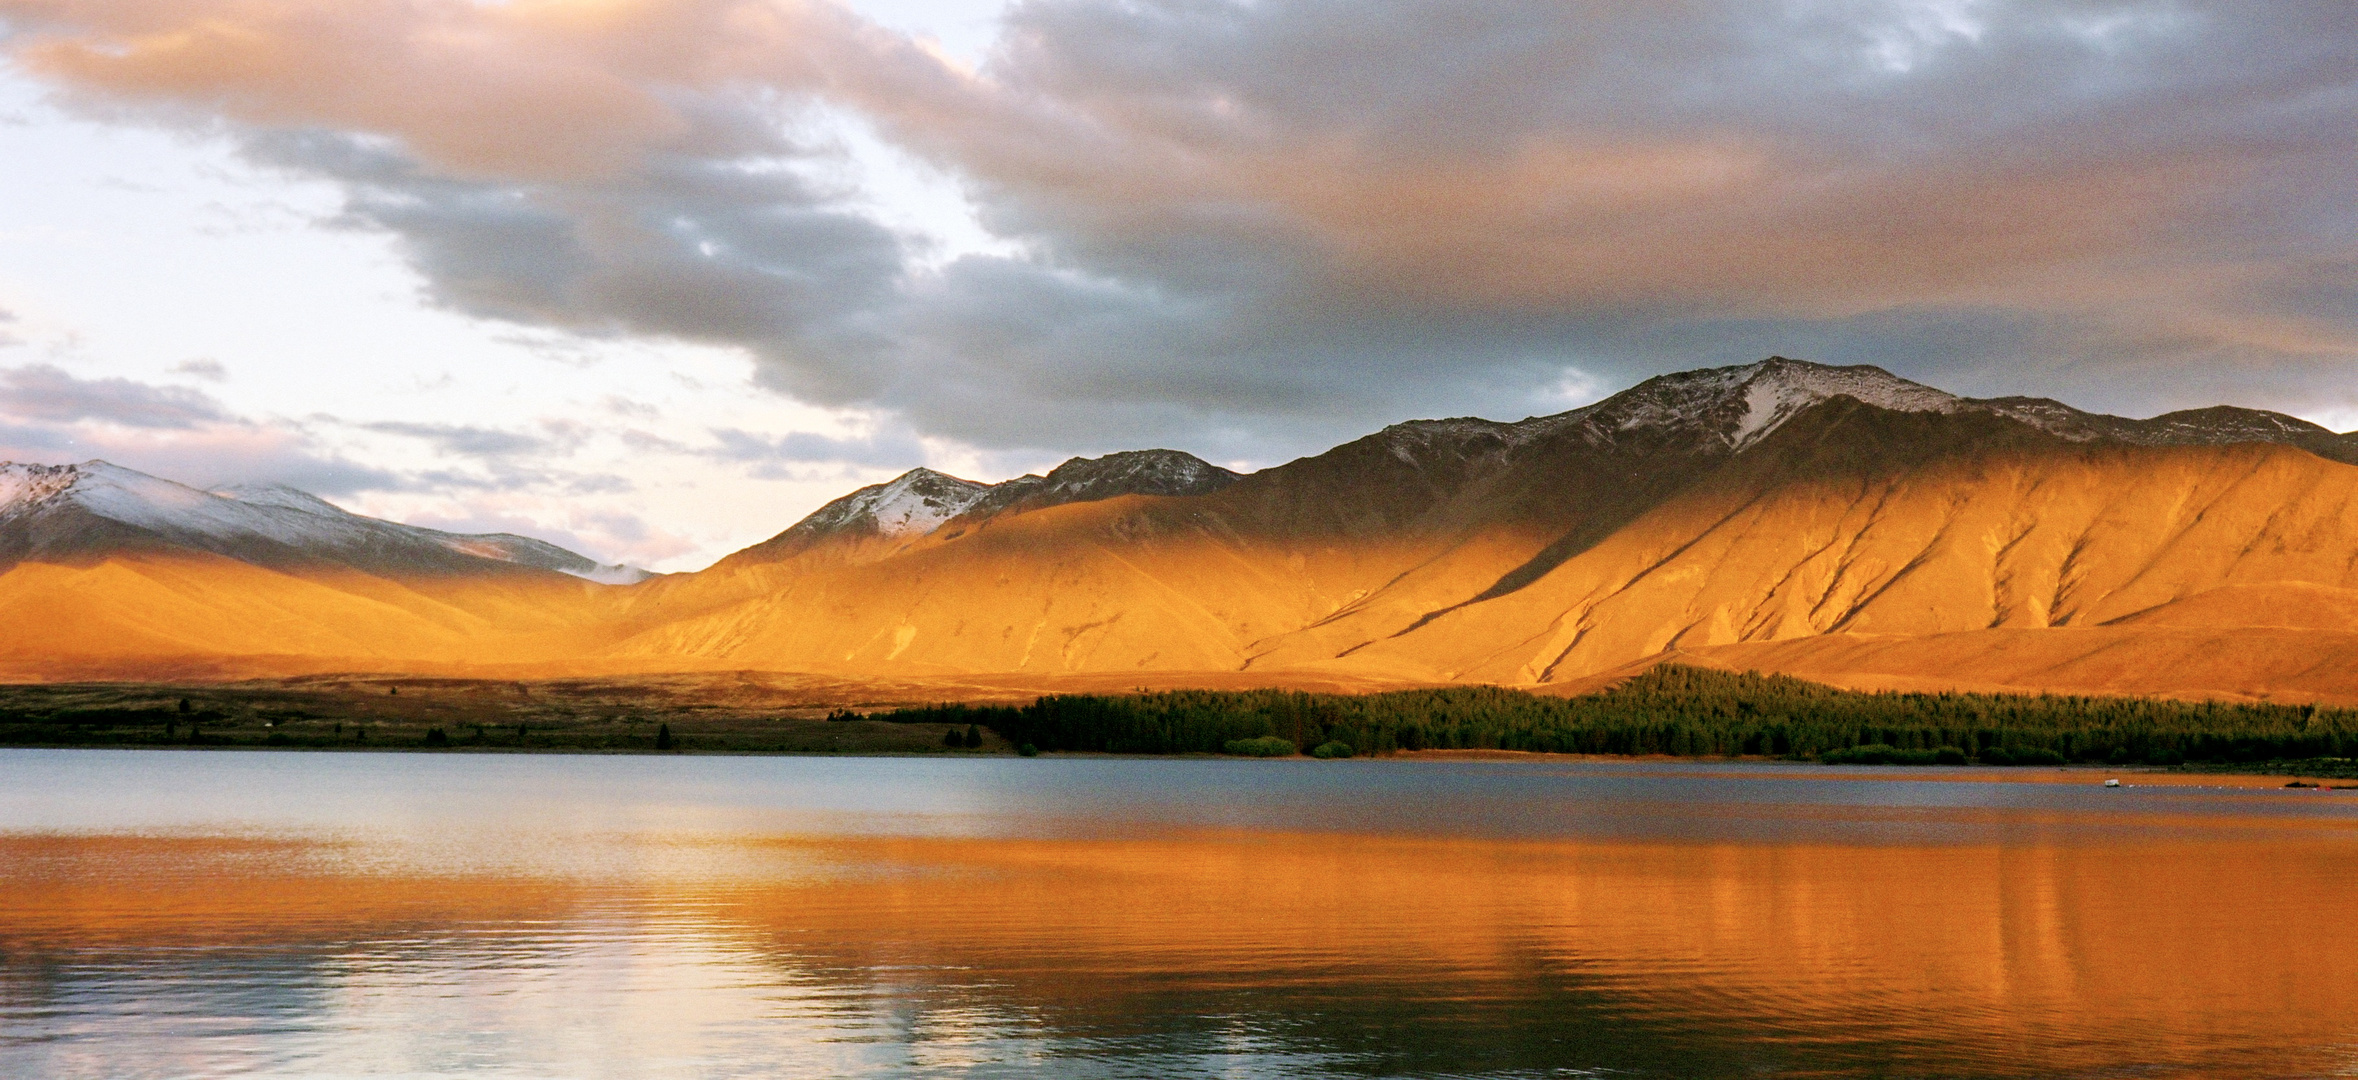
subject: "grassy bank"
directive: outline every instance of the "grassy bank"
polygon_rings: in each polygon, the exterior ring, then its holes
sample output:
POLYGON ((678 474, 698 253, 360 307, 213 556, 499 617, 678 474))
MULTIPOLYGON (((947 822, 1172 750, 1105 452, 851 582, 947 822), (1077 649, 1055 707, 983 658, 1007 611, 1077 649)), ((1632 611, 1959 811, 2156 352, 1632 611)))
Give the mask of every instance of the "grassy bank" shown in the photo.
POLYGON ((1005 744, 978 729, 975 748, 966 747, 967 725, 887 723, 835 706, 750 699, 732 684, 587 680, 533 683, 402 678, 325 680, 241 685, 71 684, 0 686, 0 746, 585 752, 949 753, 1006 750, 1005 744))
POLYGON ((1755 756, 1856 764, 2146 764, 2198 769, 2358 778, 2358 711, 2280 705, 2170 702, 2143 699, 1849 692, 1785 677, 1664 666, 1599 694, 1563 699, 1486 686, 1352 695, 1267 690, 1047 696, 1021 706, 940 705, 859 712, 733 679, 513 681, 343 678, 225 686, 114 684, 0 686, 0 745, 618 752, 947 753, 1002 752, 1027 744, 1048 751, 1346 756, 1429 749, 1544 751, 1608 755, 1755 756))
POLYGON ((1492 749, 1613 755, 1760 756, 1869 764, 2065 764, 2239 765, 2300 760, 2345 768, 2358 753, 2358 711, 2284 705, 2181 702, 2126 698, 1851 692, 1781 676, 1662 666, 1603 693, 1562 699, 1485 686, 1349 696, 1275 691, 1176 691, 1123 696, 1050 696, 1021 707, 946 705, 898 710, 879 718, 934 725, 974 724, 1041 749, 1153 754, 1222 752, 1229 743, 1276 737, 1303 749, 1339 743, 1365 754, 1424 749, 1492 749))

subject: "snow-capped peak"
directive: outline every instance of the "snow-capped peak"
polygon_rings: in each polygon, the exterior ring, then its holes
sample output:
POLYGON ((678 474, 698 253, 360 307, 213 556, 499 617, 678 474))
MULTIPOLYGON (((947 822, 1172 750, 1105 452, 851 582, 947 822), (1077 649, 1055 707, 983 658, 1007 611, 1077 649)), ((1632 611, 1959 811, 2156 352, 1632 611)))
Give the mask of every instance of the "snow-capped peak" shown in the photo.
POLYGON ((1043 476, 1029 474, 994 485, 966 512, 992 515, 1016 507, 1030 509, 1130 495, 1181 496, 1206 494, 1236 482, 1238 475, 1185 452, 1163 449, 1116 452, 1096 458, 1072 457, 1043 476))
POLYGON ((1580 430, 1590 442, 1619 440, 1624 434, 1681 432, 1707 446, 1733 451, 1754 445, 1806 408, 1836 396, 1847 396, 1877 407, 1904 412, 1955 412, 1972 402, 1867 365, 1839 367, 1774 357, 1754 364, 1661 375, 1593 404, 1566 412, 1508 423, 1472 418, 1412 421, 1391 425, 1379 433, 1396 457, 1413 464, 1442 446, 1464 447, 1486 445, 1507 450, 1569 430, 1580 430))
POLYGON ((300 539, 302 530, 259 507, 93 459, 79 464, 49 466, 0 462, 0 475, 6 478, 0 516, 10 517, 63 501, 110 520, 140 528, 219 537, 250 535, 286 542, 300 539))
POLYGON ((1125 495, 1188 495, 1208 493, 1235 481, 1237 475, 1179 451, 1149 450, 1116 453, 1097 458, 1072 458, 1044 476, 1029 474, 996 484, 977 483, 924 468, 913 469, 890 481, 862 488, 825 505, 769 541, 739 554, 757 559, 788 557, 833 534, 876 535, 891 539, 924 536, 965 515, 985 517, 1013 510, 1023 511, 1125 495))
POLYGON ((1560 419, 1593 418, 1617 430, 1699 423, 1720 437, 1730 449, 1742 449, 1761 440, 1803 409, 1837 396, 1847 396, 1876 407, 1903 412, 1954 412, 1968 404, 1966 400, 1869 365, 1831 366, 1774 357, 1753 364, 1659 376, 1592 406, 1563 415, 1560 419))
POLYGON ((21 549, 35 552, 64 545, 82 550, 137 541, 191 547, 250 561, 320 560, 378 569, 451 571, 477 559, 556 571, 593 581, 626 585, 652 575, 634 567, 602 564, 552 544, 509 534, 456 534, 355 515, 305 492, 281 485, 245 485, 205 491, 100 461, 54 466, 0 462, 0 527, 71 511, 110 525, 93 534, 70 529, 44 540, 39 529, 28 535, 21 549), (120 526, 137 531, 126 536, 120 526))
POLYGON ((865 487, 830 503, 796 526, 811 531, 830 531, 866 520, 877 533, 887 537, 924 535, 981 500, 991 487, 920 467, 884 483, 865 487))
POLYGON ((1742 383, 1747 408, 1744 417, 1730 437, 1731 445, 1740 448, 1766 436, 1799 410, 1836 396, 1847 396, 1873 406, 1897 412, 1952 413, 1964 404, 1964 399, 1869 366, 1834 367, 1773 358, 1746 368, 1750 373, 1742 383))

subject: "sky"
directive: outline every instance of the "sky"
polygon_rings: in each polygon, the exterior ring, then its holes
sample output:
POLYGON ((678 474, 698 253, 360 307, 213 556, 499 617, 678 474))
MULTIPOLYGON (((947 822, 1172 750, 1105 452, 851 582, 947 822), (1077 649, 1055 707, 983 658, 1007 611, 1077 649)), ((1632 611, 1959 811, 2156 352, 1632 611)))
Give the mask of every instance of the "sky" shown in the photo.
POLYGON ((1113 450, 1171 446, 1237 469, 1265 468, 1411 417, 1556 413, 1664 372, 1783 356, 1871 364, 1965 395, 2035 394, 2129 416, 2220 403, 2279 409, 2343 430, 2358 427, 2358 26, 2347 2, 1752 0, 1023 0, 0 0, 0 459, 57 462, 102 458, 188 483, 291 482, 360 512, 449 529, 515 531, 659 570, 690 570, 779 531, 828 499, 919 465, 990 481, 1113 450))

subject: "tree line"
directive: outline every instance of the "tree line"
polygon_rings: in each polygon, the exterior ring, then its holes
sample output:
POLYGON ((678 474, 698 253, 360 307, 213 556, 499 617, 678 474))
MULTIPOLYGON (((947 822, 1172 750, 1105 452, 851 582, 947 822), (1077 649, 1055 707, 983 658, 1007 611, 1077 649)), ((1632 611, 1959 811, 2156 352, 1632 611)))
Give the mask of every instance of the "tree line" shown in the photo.
POLYGON ((2081 762, 2180 764, 2358 757, 2358 711, 2313 706, 2073 696, 1848 691, 1789 677, 1662 665, 1601 693, 1559 698, 1499 687, 1458 687, 1353 695, 1274 690, 1149 692, 1132 695, 1050 695, 1023 706, 933 705, 874 715, 872 719, 975 725, 1041 749, 1143 754, 1220 753, 1231 743, 1275 737, 1302 749, 1340 743, 1362 754, 1425 749, 1491 749, 1612 755, 1759 756, 1836 762, 2034 764, 2081 762))

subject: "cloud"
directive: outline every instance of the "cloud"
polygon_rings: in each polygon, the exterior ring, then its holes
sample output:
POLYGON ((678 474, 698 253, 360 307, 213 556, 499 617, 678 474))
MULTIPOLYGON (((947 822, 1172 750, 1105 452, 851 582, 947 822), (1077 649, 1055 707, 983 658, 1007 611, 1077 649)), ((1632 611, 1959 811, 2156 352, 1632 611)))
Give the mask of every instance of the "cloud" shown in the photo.
POLYGON ((1781 353, 1875 363, 1968 392, 2041 392, 2134 412, 2219 400, 2282 405, 2342 392, 2358 354, 2357 243, 2355 26, 2340 0, 2233 6, 2221 0, 1865 0, 1455 3, 1448 0, 1032 0, 1010 9, 1000 43, 976 73, 819 0, 613 0, 604 4, 271 0, 0 0, 16 62, 95 105, 227 128, 253 158, 342 185, 345 226, 390 233, 439 303, 474 315, 582 335, 644 335, 743 348, 764 385, 806 401, 897 415, 913 437, 888 444, 743 436, 720 452, 776 462, 913 453, 914 437, 950 437, 981 448, 1092 451, 1161 443, 1229 459, 1298 453, 1404 415, 1519 413, 1568 383, 1607 388, 1654 372, 1781 353), (934 262, 864 206, 825 118, 838 113, 953 177, 1007 251, 934 262))
POLYGON ((925 458, 925 450, 919 438, 902 428, 856 437, 839 437, 799 431, 772 438, 736 429, 716 429, 711 432, 718 445, 711 455, 725 461, 773 465, 828 463, 892 467, 925 458))
POLYGON ((194 358, 172 366, 169 370, 175 373, 188 375, 214 382, 226 381, 228 375, 226 367, 217 360, 209 358, 194 358))
POLYGON ((541 451, 551 447, 550 439, 512 432, 466 425, 393 421, 363 423, 355 425, 365 430, 420 439, 447 454, 481 457, 497 457, 541 451))
POLYGON ((818 60, 804 54, 806 44, 838 42, 852 29, 840 8, 791 0, 633 0, 588 5, 537 0, 498 4, 405 0, 11 0, 4 11, 18 23, 20 63, 63 82, 120 100, 184 102, 258 128, 326 127, 397 135, 421 157, 460 175, 546 180, 631 171, 648 152, 690 144, 700 133, 682 99, 744 83, 775 85, 812 81, 818 60))
POLYGON ((402 482, 393 472, 353 461, 320 446, 300 428, 257 422, 235 415, 211 396, 185 387, 155 386, 119 377, 82 379, 54 366, 39 364, 0 369, 0 458, 56 463, 96 458, 199 486, 246 481, 283 482, 328 496, 395 487, 402 482))
POLYGON ((401 515, 405 523, 462 534, 507 533, 537 538, 600 561, 619 560, 636 564, 656 563, 692 552, 696 545, 679 535, 648 523, 638 515, 609 512, 549 512, 550 508, 525 502, 515 507, 499 496, 482 496, 448 508, 401 515))
POLYGON ((298 432, 251 425, 215 425, 187 430, 118 428, 0 421, 0 459, 55 464, 97 459, 200 487, 242 482, 285 483, 322 496, 345 496, 403 486, 404 477, 320 447, 298 432))
POLYGON ((2282 292, 2349 256, 2358 153, 2340 131, 2357 96, 2341 60, 2355 36, 2344 6, 2304 3, 2252 12, 2218 4, 2021 2, 1955 6, 1948 21, 1913 3, 1458 4, 1313 0, 1284 4, 1038 2, 1017 7, 990 79, 953 111, 870 100, 887 131, 969 176, 992 226, 1027 243, 1052 273, 991 272, 954 284, 932 341, 1012 376, 1072 388, 1126 367, 1072 310, 1094 306, 1156 365, 1133 400, 1203 410, 1181 387, 1208 389, 1230 407, 1269 402, 1275 372, 1351 395, 1372 379, 1422 399, 1543 355, 1619 376, 1823 343, 1928 376, 2008 362, 2017 382, 2063 383, 2044 364, 2143 369, 2158 378, 2239 368, 2244 380, 2331 381, 2358 355, 2358 308, 2313 300, 2270 311, 2250 302, 2256 286, 2282 292), (1958 367, 1907 351, 1924 336, 1959 338, 1992 323, 2010 328, 1958 367))
POLYGON ((231 419, 218 402, 199 391, 178 387, 156 387, 122 378, 80 379, 53 365, 35 364, 0 370, 0 413, 24 420, 65 422, 91 420, 135 428, 189 429, 202 425, 226 423, 231 419))

